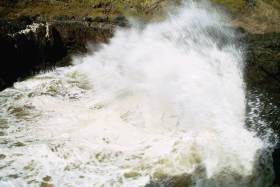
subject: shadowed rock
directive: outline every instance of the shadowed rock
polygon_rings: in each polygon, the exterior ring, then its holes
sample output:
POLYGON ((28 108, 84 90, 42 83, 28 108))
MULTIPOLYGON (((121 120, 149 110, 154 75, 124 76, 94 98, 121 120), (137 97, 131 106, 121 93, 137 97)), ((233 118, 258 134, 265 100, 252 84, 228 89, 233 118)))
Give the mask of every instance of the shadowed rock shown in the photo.
POLYGON ((274 184, 280 185, 280 147, 279 147, 275 149, 273 153, 273 163, 275 175, 275 179, 274 184))
POLYGON ((65 17, 62 19, 55 19, 47 22, 38 17, 24 17, 26 16, 18 18, 17 20, 0 20, 0 46, 2 66, 0 70, 0 90, 10 86, 15 82, 21 79, 43 70, 47 70, 56 66, 63 66, 69 64, 69 55, 74 53, 85 52, 87 51, 87 42, 96 43, 105 42, 113 36, 113 31, 116 26, 126 26, 128 22, 124 17, 116 17, 113 22, 106 21, 102 22, 94 19, 91 21, 87 20, 76 20, 72 18, 65 17))

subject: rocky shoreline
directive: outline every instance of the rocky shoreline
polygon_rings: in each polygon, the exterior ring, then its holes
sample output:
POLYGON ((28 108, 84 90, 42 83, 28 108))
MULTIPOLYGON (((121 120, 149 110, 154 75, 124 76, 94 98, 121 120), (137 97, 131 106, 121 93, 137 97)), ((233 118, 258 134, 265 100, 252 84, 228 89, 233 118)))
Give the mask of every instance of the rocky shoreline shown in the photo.
MULTIPOLYGON (((109 20, 105 17, 89 17, 79 18, 62 16, 49 20, 44 20, 39 17, 28 17, 24 16, 14 20, 0 19, 0 48, 2 52, 3 66, 0 71, 0 90, 12 85, 13 82, 40 71, 57 66, 69 65, 69 55, 86 52, 88 42, 95 44, 106 42, 112 37, 116 27, 125 27, 129 25, 127 19, 122 16, 115 17, 113 20, 109 20), (18 70, 21 72, 14 72, 18 70)), ((246 32, 241 28, 242 34, 240 41, 246 45, 246 79, 250 86, 262 86, 279 92, 280 86, 280 33, 270 33, 258 34, 246 32)))
POLYGON ((122 27, 126 26, 128 22, 125 18, 120 16, 110 21, 103 17, 94 17, 96 18, 86 17, 81 20, 65 17, 60 17, 56 19, 46 21, 36 17, 21 17, 15 20, 10 20, 0 19, 0 49, 2 52, 3 65, 0 71, 0 91, 10 86, 17 81, 39 72, 48 70, 57 66, 62 66, 69 65, 69 61, 70 55, 77 53, 86 52, 86 46, 88 41, 96 44, 101 42, 105 42, 112 37, 114 29, 117 27, 122 27))
MULTIPOLYGON (((129 25, 127 19, 121 15, 110 20, 105 17, 86 17, 78 19, 74 17, 58 17, 52 20, 44 20, 39 17, 21 17, 15 20, 0 19, 0 45, 2 64, 0 71, 0 91, 13 85, 14 82, 24 79, 41 71, 46 71, 58 66, 65 66, 70 64, 70 56, 77 53, 82 53, 86 52, 87 42, 91 42, 95 44, 106 42, 112 37, 116 27, 125 27, 129 25)), ((249 88, 256 87, 267 90, 271 93, 275 99, 275 104, 280 106, 280 33, 272 33, 256 34, 243 31, 241 39, 240 37, 241 42, 247 44, 246 53, 247 53, 246 66, 246 81, 249 88)), ((276 177, 276 184, 280 184, 279 177, 279 170, 280 150, 276 149, 273 154, 276 177)), ((275 127, 274 130, 280 134, 279 129, 278 111, 271 127, 275 127)))

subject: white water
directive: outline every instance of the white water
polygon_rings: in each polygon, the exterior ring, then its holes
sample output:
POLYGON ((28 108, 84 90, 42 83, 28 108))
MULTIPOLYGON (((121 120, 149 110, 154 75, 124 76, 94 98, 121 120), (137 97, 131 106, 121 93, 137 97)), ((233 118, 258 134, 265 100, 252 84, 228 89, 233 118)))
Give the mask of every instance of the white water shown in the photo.
POLYGON ((140 28, 135 25, 130 29, 118 31, 108 45, 104 45, 97 53, 76 59, 73 67, 62 68, 36 76, 0 93, 0 129, 3 133, 0 137, 0 186, 38 186, 46 175, 53 179, 49 182, 57 186, 144 186, 152 181, 161 182, 176 176, 186 176, 186 186, 205 187, 262 187, 269 186, 271 182, 271 173, 265 169, 270 169, 269 154, 263 161, 267 168, 262 167, 259 163, 261 152, 267 145, 245 128, 245 93, 243 79, 243 52, 232 42, 235 32, 223 26, 227 21, 213 10, 209 11, 193 4, 183 8, 180 12, 161 23, 148 24, 145 28, 140 28))

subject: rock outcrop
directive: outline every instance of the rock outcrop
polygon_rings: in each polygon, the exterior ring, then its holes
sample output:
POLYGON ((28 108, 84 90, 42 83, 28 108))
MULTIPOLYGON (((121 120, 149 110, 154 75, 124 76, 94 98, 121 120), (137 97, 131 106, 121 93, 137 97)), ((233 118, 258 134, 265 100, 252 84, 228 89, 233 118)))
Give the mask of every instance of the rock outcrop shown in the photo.
MULTIPOLYGON (((261 102, 258 107, 261 111, 260 115, 267 124, 276 134, 280 135, 280 117, 279 113, 280 107, 280 33, 273 33, 257 34, 247 33, 245 38, 245 42, 247 45, 246 65, 245 76, 248 90, 257 90, 264 96, 260 96, 261 102)), ((280 185, 280 150, 278 146, 273 152, 273 163, 275 174, 275 184, 280 185)))
POLYGON ((246 73, 249 84, 254 85, 263 86, 272 89, 280 91, 280 33, 266 33, 264 34, 247 34, 246 41, 248 46, 247 61, 247 69, 246 73))
POLYGON ((54 65, 58 61, 62 59, 66 54, 66 50, 63 44, 60 36, 58 32, 55 28, 52 28, 48 31, 45 25, 41 23, 37 23, 29 22, 29 20, 22 20, 14 21, 10 22, 2 19, 1 24, 0 40, 1 60, 3 65, 0 71, 0 88, 4 88, 7 86, 9 86, 18 79, 29 75, 33 73, 54 65))
POLYGON ((128 21, 123 17, 116 17, 113 21, 109 21, 101 17, 93 18, 85 18, 82 20, 77 20, 70 18, 59 18, 49 21, 40 20, 38 17, 21 17, 16 20, 0 20, 0 46, 2 66, 0 70, 0 90, 12 85, 16 81, 43 70, 43 71, 57 66, 65 65, 69 62, 68 58, 70 54, 86 51, 86 45, 89 40, 94 43, 105 42, 111 37, 112 37, 114 28, 118 26, 126 26, 128 21))
POLYGON ((280 185, 280 147, 279 147, 275 149, 273 153, 273 162, 275 163, 273 163, 275 174, 275 179, 274 183, 277 185, 280 185))

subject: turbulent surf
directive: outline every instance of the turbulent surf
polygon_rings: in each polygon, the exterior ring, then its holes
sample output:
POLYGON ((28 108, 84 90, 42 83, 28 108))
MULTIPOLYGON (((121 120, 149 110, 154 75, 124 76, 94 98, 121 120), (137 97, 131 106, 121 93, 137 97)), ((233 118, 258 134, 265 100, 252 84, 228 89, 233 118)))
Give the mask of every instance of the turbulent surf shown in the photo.
POLYGON ((99 47, 98 51, 83 57, 77 57, 72 61, 75 65, 40 74, 22 82, 16 83, 13 88, 8 88, 0 93, 0 186, 35 186, 46 184, 57 186, 175 186, 179 184, 192 187, 263 187, 271 185, 273 174, 271 167, 271 159, 269 154, 262 154, 267 147, 267 143, 257 137, 255 132, 248 130, 245 125, 246 117, 246 106, 245 87, 243 77, 244 58, 242 46, 237 44, 235 38, 236 33, 228 24, 227 18, 213 8, 192 3, 171 14, 165 21, 143 25, 132 23, 131 28, 118 30, 110 42, 99 47))

